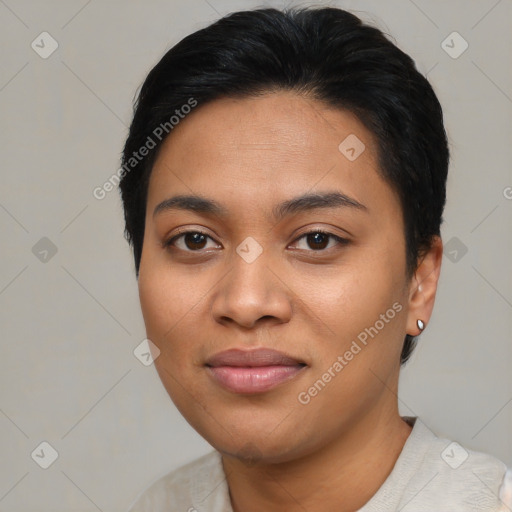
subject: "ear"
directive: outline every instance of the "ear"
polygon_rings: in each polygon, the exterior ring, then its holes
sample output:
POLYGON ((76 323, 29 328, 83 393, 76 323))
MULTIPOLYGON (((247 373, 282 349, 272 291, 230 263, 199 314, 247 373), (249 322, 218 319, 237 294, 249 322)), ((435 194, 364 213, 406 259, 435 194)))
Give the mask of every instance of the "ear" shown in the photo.
POLYGON ((409 304, 406 330, 407 334, 414 336, 418 335, 422 332, 419 328, 417 324, 418 319, 423 321, 425 327, 430 319, 434 305, 438 281, 440 275, 443 252, 443 245, 440 237, 436 236, 433 241, 431 248, 419 260, 418 266, 410 282, 409 289, 409 304))

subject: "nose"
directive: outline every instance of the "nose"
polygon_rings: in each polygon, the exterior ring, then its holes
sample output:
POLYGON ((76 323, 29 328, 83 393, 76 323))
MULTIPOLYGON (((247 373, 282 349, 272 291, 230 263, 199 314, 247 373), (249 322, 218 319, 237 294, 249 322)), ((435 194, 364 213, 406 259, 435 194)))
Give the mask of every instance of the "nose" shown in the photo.
POLYGON ((220 282, 214 293, 211 311, 215 321, 224 324, 234 323, 247 329, 255 328, 258 323, 286 323, 290 321, 292 312, 292 292, 276 268, 271 268, 270 263, 263 253, 256 260, 249 263, 235 253, 231 269, 220 282))

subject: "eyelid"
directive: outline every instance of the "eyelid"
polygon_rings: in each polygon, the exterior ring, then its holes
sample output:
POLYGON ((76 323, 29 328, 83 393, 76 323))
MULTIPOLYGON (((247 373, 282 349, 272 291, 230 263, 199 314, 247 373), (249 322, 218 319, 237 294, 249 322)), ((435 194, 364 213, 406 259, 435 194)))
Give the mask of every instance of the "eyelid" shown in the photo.
MULTIPOLYGON (((338 246, 343 246, 347 245, 350 241, 349 239, 335 234, 330 231, 323 228, 313 228, 299 235, 295 238, 293 243, 296 243, 303 238, 309 235, 318 233, 326 236, 332 239, 336 240, 338 246)), ((316 250, 310 249, 304 251, 306 252, 323 254, 321 253, 327 253, 336 248, 336 246, 328 249, 316 250)))
MULTIPOLYGON (((162 242, 162 248, 167 248, 173 246, 173 243, 180 237, 187 234, 200 234, 213 240, 214 239, 210 234, 203 230, 198 228, 183 228, 174 234, 170 237, 166 237, 162 242)), ((200 251, 183 251, 186 252, 202 252, 200 251)))
MULTIPOLYGON (((303 238, 309 235, 319 233, 336 240, 338 245, 347 245, 350 241, 349 239, 335 234, 323 228, 312 228, 302 233, 295 238, 292 243, 296 243, 303 238)), ((172 247, 175 241, 180 237, 187 234, 200 234, 209 238, 217 243, 211 235, 201 229, 196 229, 184 228, 173 235, 172 237, 164 239, 162 243, 162 248, 172 247)), ((306 252, 319 253, 328 252, 332 247, 330 249, 314 250, 313 249, 305 250, 306 252)), ((199 253, 206 251, 203 249, 198 251, 188 250, 182 250, 183 252, 194 253, 199 253)))

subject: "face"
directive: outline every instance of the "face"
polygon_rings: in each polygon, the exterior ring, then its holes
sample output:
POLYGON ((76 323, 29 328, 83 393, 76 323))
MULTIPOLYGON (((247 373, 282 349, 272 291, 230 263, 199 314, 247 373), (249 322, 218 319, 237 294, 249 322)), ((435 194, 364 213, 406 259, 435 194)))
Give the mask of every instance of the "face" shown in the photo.
POLYGON ((163 145, 153 169, 148 192, 144 242, 139 275, 139 294, 148 337, 161 351, 154 364, 166 389, 183 416, 207 441, 224 454, 258 456, 273 462, 291 460, 320 449, 373 411, 393 409, 401 348, 406 332, 410 283, 406 276, 404 225, 398 196, 378 174, 376 141, 355 116, 290 92, 281 92, 250 99, 222 99, 197 108, 176 126, 163 145), (278 351, 289 359, 274 358, 275 354, 250 352, 261 348, 278 351), (199 196, 204 202, 165 200, 185 196, 199 196), (235 348, 242 361, 217 354, 235 348))

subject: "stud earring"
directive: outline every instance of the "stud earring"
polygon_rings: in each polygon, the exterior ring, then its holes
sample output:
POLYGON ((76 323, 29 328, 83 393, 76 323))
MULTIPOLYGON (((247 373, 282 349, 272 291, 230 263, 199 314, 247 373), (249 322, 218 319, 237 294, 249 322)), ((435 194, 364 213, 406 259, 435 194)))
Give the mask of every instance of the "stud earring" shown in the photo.
POLYGON ((420 331, 423 331, 425 327, 425 325, 423 321, 419 319, 417 321, 417 325, 420 331))

